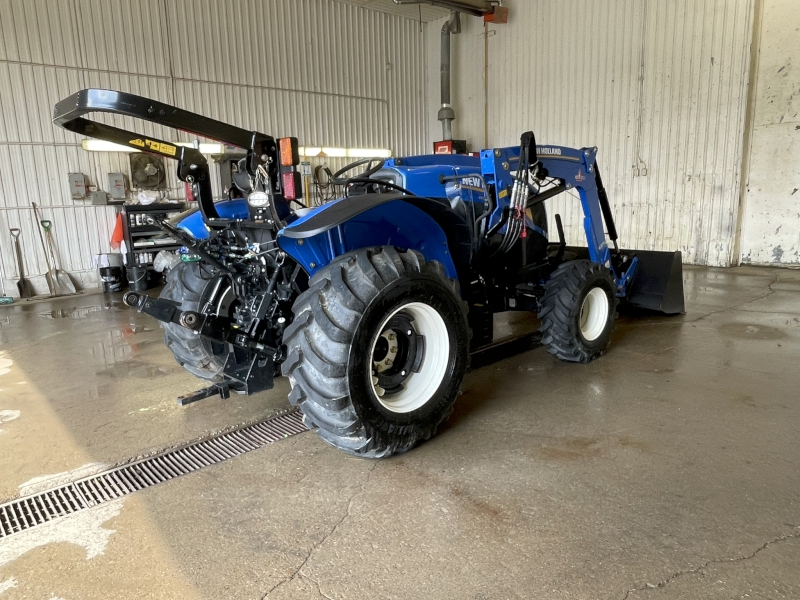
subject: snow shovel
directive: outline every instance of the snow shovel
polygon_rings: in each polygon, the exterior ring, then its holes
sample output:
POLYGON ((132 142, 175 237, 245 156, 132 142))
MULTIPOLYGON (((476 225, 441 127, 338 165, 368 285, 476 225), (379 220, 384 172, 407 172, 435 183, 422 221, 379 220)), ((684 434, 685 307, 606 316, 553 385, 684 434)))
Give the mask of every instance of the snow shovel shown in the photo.
POLYGON ((56 283, 56 288, 60 290, 60 293, 67 294, 73 294, 77 293, 76 288, 69 275, 64 271, 58 268, 54 252, 54 245, 51 232, 52 223, 48 220, 41 220, 40 222, 45 232, 45 237, 47 241, 52 267, 52 274, 56 283))
POLYGON ((23 256, 19 239, 20 235, 20 228, 10 228, 10 232, 13 239, 15 246, 18 269, 19 279, 17 283, 18 290, 21 298, 32 298, 35 294, 32 284, 24 275, 24 269, 23 256))
MULTIPOLYGON (((43 250, 48 268, 46 277, 52 296, 58 296, 72 294, 76 293, 76 290, 68 275, 64 272, 57 269, 50 230, 52 221, 39 219, 41 225, 45 232, 44 236, 39 230, 43 250), (45 235, 47 239, 47 244, 45 241, 45 235)), ((32 203, 36 217, 39 218, 39 212, 36 204, 32 203)))

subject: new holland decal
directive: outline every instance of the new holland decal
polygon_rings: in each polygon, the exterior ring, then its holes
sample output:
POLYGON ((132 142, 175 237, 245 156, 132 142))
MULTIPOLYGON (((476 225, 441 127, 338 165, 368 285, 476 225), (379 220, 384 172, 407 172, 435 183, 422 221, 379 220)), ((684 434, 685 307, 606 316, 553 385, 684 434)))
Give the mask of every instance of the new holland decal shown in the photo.
POLYGON ((461 187, 468 190, 472 191, 483 192, 484 190, 482 182, 480 178, 476 177, 466 177, 461 179, 461 187))
POLYGON ((537 146, 537 154, 541 155, 560 156, 563 154, 560 148, 552 147, 547 147, 537 146))

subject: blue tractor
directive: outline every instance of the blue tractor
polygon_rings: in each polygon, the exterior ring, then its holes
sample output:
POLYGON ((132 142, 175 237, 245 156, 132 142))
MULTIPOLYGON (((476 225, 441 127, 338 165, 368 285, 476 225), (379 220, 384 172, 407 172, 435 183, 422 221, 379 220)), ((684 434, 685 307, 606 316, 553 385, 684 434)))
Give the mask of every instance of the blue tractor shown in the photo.
POLYGON ((149 99, 117 91, 86 89, 57 103, 53 122, 69 130, 177 160, 177 178, 191 185, 199 207, 174 219, 153 223, 186 246, 182 261, 171 269, 159 299, 132 291, 125 295, 126 304, 163 322, 167 344, 183 367, 212 385, 180 400, 183 404, 216 394, 253 393, 271 388, 277 367, 291 382, 290 402, 301 409, 306 424, 333 446, 360 457, 383 457, 406 451, 432 436, 454 406, 472 351, 493 341, 493 314, 510 310, 535 311, 541 321, 542 345, 561 360, 586 364, 608 348, 619 301, 673 315, 684 311, 681 253, 620 250, 613 218, 596 160, 597 149, 537 146, 532 132, 522 133, 519 145, 485 150, 478 155, 432 155, 358 161, 336 173, 333 180, 345 190, 344 197, 310 209, 301 204, 297 140, 248 131, 149 99), (144 136, 84 118, 97 111, 137 118, 225 142, 246 151, 235 186, 237 198, 214 202, 207 159, 197 150, 144 136), (582 208, 587 246, 567 246, 560 218, 556 214, 557 240, 550 241, 544 201, 566 191, 578 194, 582 208))

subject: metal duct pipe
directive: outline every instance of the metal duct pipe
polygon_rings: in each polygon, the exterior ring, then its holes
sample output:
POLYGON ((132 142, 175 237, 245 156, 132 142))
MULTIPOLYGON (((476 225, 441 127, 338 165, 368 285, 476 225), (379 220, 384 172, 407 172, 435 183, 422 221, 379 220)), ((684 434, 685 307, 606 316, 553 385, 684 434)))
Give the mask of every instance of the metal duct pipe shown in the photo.
POLYGON ((459 12, 453 12, 447 22, 442 26, 441 33, 440 81, 441 89, 441 107, 438 112, 438 120, 442 121, 443 133, 443 140, 452 140, 452 123, 455 119, 455 113, 451 105, 451 34, 457 34, 461 32, 459 12))

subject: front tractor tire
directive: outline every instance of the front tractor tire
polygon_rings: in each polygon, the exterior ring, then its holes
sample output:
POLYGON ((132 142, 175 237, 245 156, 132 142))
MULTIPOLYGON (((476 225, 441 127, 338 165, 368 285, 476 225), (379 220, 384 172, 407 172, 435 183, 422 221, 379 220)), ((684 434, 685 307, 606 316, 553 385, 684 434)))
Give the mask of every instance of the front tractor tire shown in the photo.
POLYGON ((456 281, 449 280, 441 263, 426 260, 416 250, 401 252, 390 246, 358 250, 340 257, 311 277, 309 289, 299 296, 293 307, 295 318, 283 335, 288 354, 281 370, 291 383, 290 403, 301 407, 306 425, 316 429, 323 441, 350 454, 370 458, 380 458, 407 451, 420 441, 428 440, 451 411, 467 368, 469 338, 465 303, 459 298, 456 281))
POLYGON ((609 270, 603 266, 588 260, 573 260, 560 265, 553 273, 546 285, 538 316, 541 321, 542 342, 549 352, 564 361, 587 363, 597 358, 607 350, 615 320, 617 303, 614 280, 609 270))

